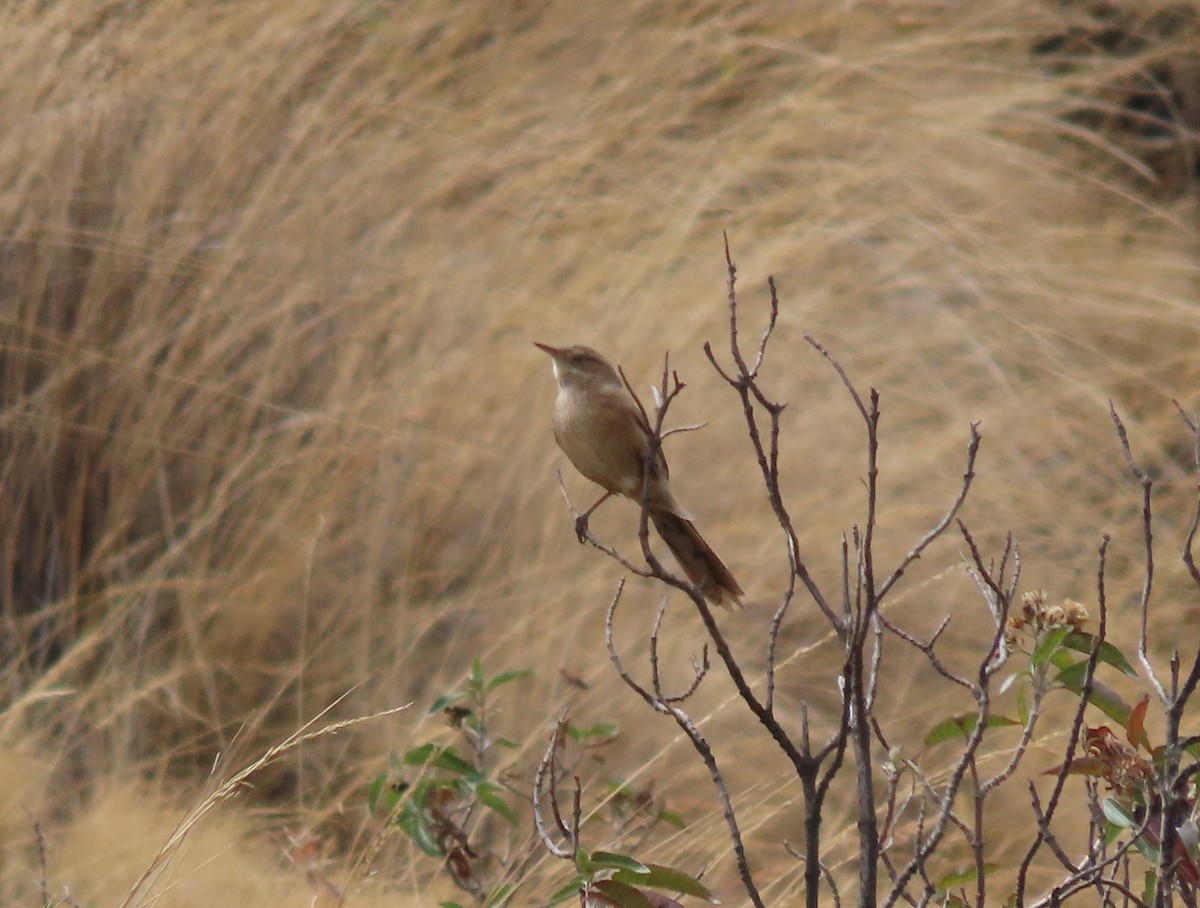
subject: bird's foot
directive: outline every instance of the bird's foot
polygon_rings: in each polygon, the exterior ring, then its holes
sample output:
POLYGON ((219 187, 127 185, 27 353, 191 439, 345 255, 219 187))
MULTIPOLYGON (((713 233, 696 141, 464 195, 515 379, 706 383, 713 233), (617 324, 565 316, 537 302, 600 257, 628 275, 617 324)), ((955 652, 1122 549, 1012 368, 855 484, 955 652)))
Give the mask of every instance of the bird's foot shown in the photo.
POLYGON ((575 518, 575 532, 579 543, 585 543, 589 535, 589 514, 584 514, 575 518))

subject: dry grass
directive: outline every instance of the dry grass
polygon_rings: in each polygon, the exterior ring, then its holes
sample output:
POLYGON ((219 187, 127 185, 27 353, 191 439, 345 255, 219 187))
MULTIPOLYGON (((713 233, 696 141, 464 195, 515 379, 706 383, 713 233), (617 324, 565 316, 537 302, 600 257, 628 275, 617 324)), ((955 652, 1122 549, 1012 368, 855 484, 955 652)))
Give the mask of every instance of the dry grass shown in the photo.
MULTIPOLYGON (((744 318, 755 326, 767 273, 775 273, 785 303, 767 384, 787 402, 787 485, 811 566, 832 585, 840 533, 859 517, 860 433, 835 378, 799 339, 806 330, 823 339, 858 380, 884 391, 882 551, 897 555, 954 495, 970 420, 982 419, 981 481, 966 518, 992 544, 1012 527, 1023 546, 1027 584, 1087 599, 1100 532, 1113 531, 1117 638, 1130 640, 1138 574, 1135 489, 1126 479, 1104 403, 1114 397, 1165 494, 1184 501, 1192 484, 1169 398, 1195 408, 1200 377, 1196 215, 1192 192, 1166 192, 1118 140, 1067 115, 1139 71, 1198 50, 1194 23, 1125 57, 1099 56, 1054 73, 1030 49, 1080 11, 1048 0, 963 4, 926 2, 665 4, 280 2, 120 4, 84 2, 6 6, 0 84, 0 395, 0 620, 4 620, 0 754, 21 769, 23 798, 0 803, 0 897, 30 905, 28 807, 46 830, 50 876, 90 905, 119 901, 202 789, 217 753, 228 767, 246 766, 349 690, 334 719, 427 700, 456 682, 475 653, 491 667, 533 666, 539 675, 503 720, 525 737, 519 768, 533 760, 547 721, 572 697, 580 721, 613 720, 630 730, 607 754, 608 770, 654 779, 695 823, 662 853, 729 864, 720 820, 692 783, 703 774, 615 681, 601 645, 601 618, 618 570, 575 544, 555 485, 548 368, 530 340, 593 343, 647 385, 667 348, 689 386, 676 417, 710 426, 672 445, 680 492, 755 600, 735 621, 750 660, 785 566, 732 401, 699 349, 726 330, 720 232, 728 229, 741 270, 744 318), (561 666, 592 684, 573 695, 557 673, 561 666)), ((302 880, 289 896, 264 832, 295 821, 346 845, 365 841, 360 783, 385 766, 387 752, 440 733, 412 713, 304 743, 261 775, 243 803, 200 825, 190 867, 153 904, 306 904, 302 880), (238 889, 216 899, 206 873, 238 889)), ((785 781, 714 682, 702 709, 761 842, 800 833, 785 781)), ((963 659, 977 643, 980 613, 951 543, 930 555, 892 605, 928 627, 951 610, 963 659)), ((827 646, 807 611, 786 642, 796 650, 782 697, 829 705, 827 646)), ((1163 507, 1163 625, 1196 621, 1195 596, 1176 598, 1180 510, 1163 507)), ((946 709, 918 673, 897 677, 890 709, 917 728, 946 709)), ((372 869, 418 899, 429 875, 399 854, 372 869)), ((634 646, 656 593, 635 583, 619 623, 634 646)), ((593 526, 622 545, 632 544, 633 509, 611 504, 593 526)), ((680 614, 669 656, 680 661, 696 648, 698 624, 680 614)), ((348 904, 371 904, 373 889, 359 881, 348 904)), ((769 847, 762 860, 797 874, 769 847)))

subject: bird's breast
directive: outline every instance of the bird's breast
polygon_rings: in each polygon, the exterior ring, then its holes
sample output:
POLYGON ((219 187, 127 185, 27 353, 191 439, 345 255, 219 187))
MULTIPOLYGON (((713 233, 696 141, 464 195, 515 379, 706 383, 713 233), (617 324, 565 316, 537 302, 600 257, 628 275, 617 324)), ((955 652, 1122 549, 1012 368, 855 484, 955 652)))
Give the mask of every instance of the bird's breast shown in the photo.
POLYGON ((587 478, 609 491, 636 498, 640 491, 643 459, 648 442, 633 403, 624 396, 597 390, 562 389, 555 401, 554 429, 557 442, 577 470, 587 478))

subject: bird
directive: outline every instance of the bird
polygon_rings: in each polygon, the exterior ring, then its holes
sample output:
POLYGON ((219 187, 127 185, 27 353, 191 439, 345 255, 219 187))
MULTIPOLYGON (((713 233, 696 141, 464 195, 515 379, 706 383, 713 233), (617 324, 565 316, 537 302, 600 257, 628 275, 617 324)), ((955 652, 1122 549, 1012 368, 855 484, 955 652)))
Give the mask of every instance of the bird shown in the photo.
POLYGON ((558 390, 553 413, 553 429, 556 442, 579 473, 605 490, 604 494, 576 520, 581 542, 588 517, 612 495, 620 495, 642 504, 644 478, 646 482, 644 501, 648 517, 690 581, 713 603, 727 608, 731 603, 741 605, 742 589, 724 563, 696 529, 693 517, 676 500, 671 489, 666 461, 642 410, 613 364, 594 349, 581 345, 557 347, 537 341, 533 343, 551 357, 558 390))

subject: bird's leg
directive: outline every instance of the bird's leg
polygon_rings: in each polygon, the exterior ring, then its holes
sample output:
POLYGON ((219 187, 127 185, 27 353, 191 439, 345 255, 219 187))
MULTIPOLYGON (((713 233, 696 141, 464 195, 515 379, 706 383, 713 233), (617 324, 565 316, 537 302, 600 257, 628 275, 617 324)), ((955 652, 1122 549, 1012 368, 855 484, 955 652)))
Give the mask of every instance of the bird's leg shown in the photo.
POLYGON ((615 493, 607 491, 582 514, 577 517, 575 521, 575 529, 578 541, 584 544, 588 531, 588 522, 591 515, 594 511, 610 497, 615 493))

